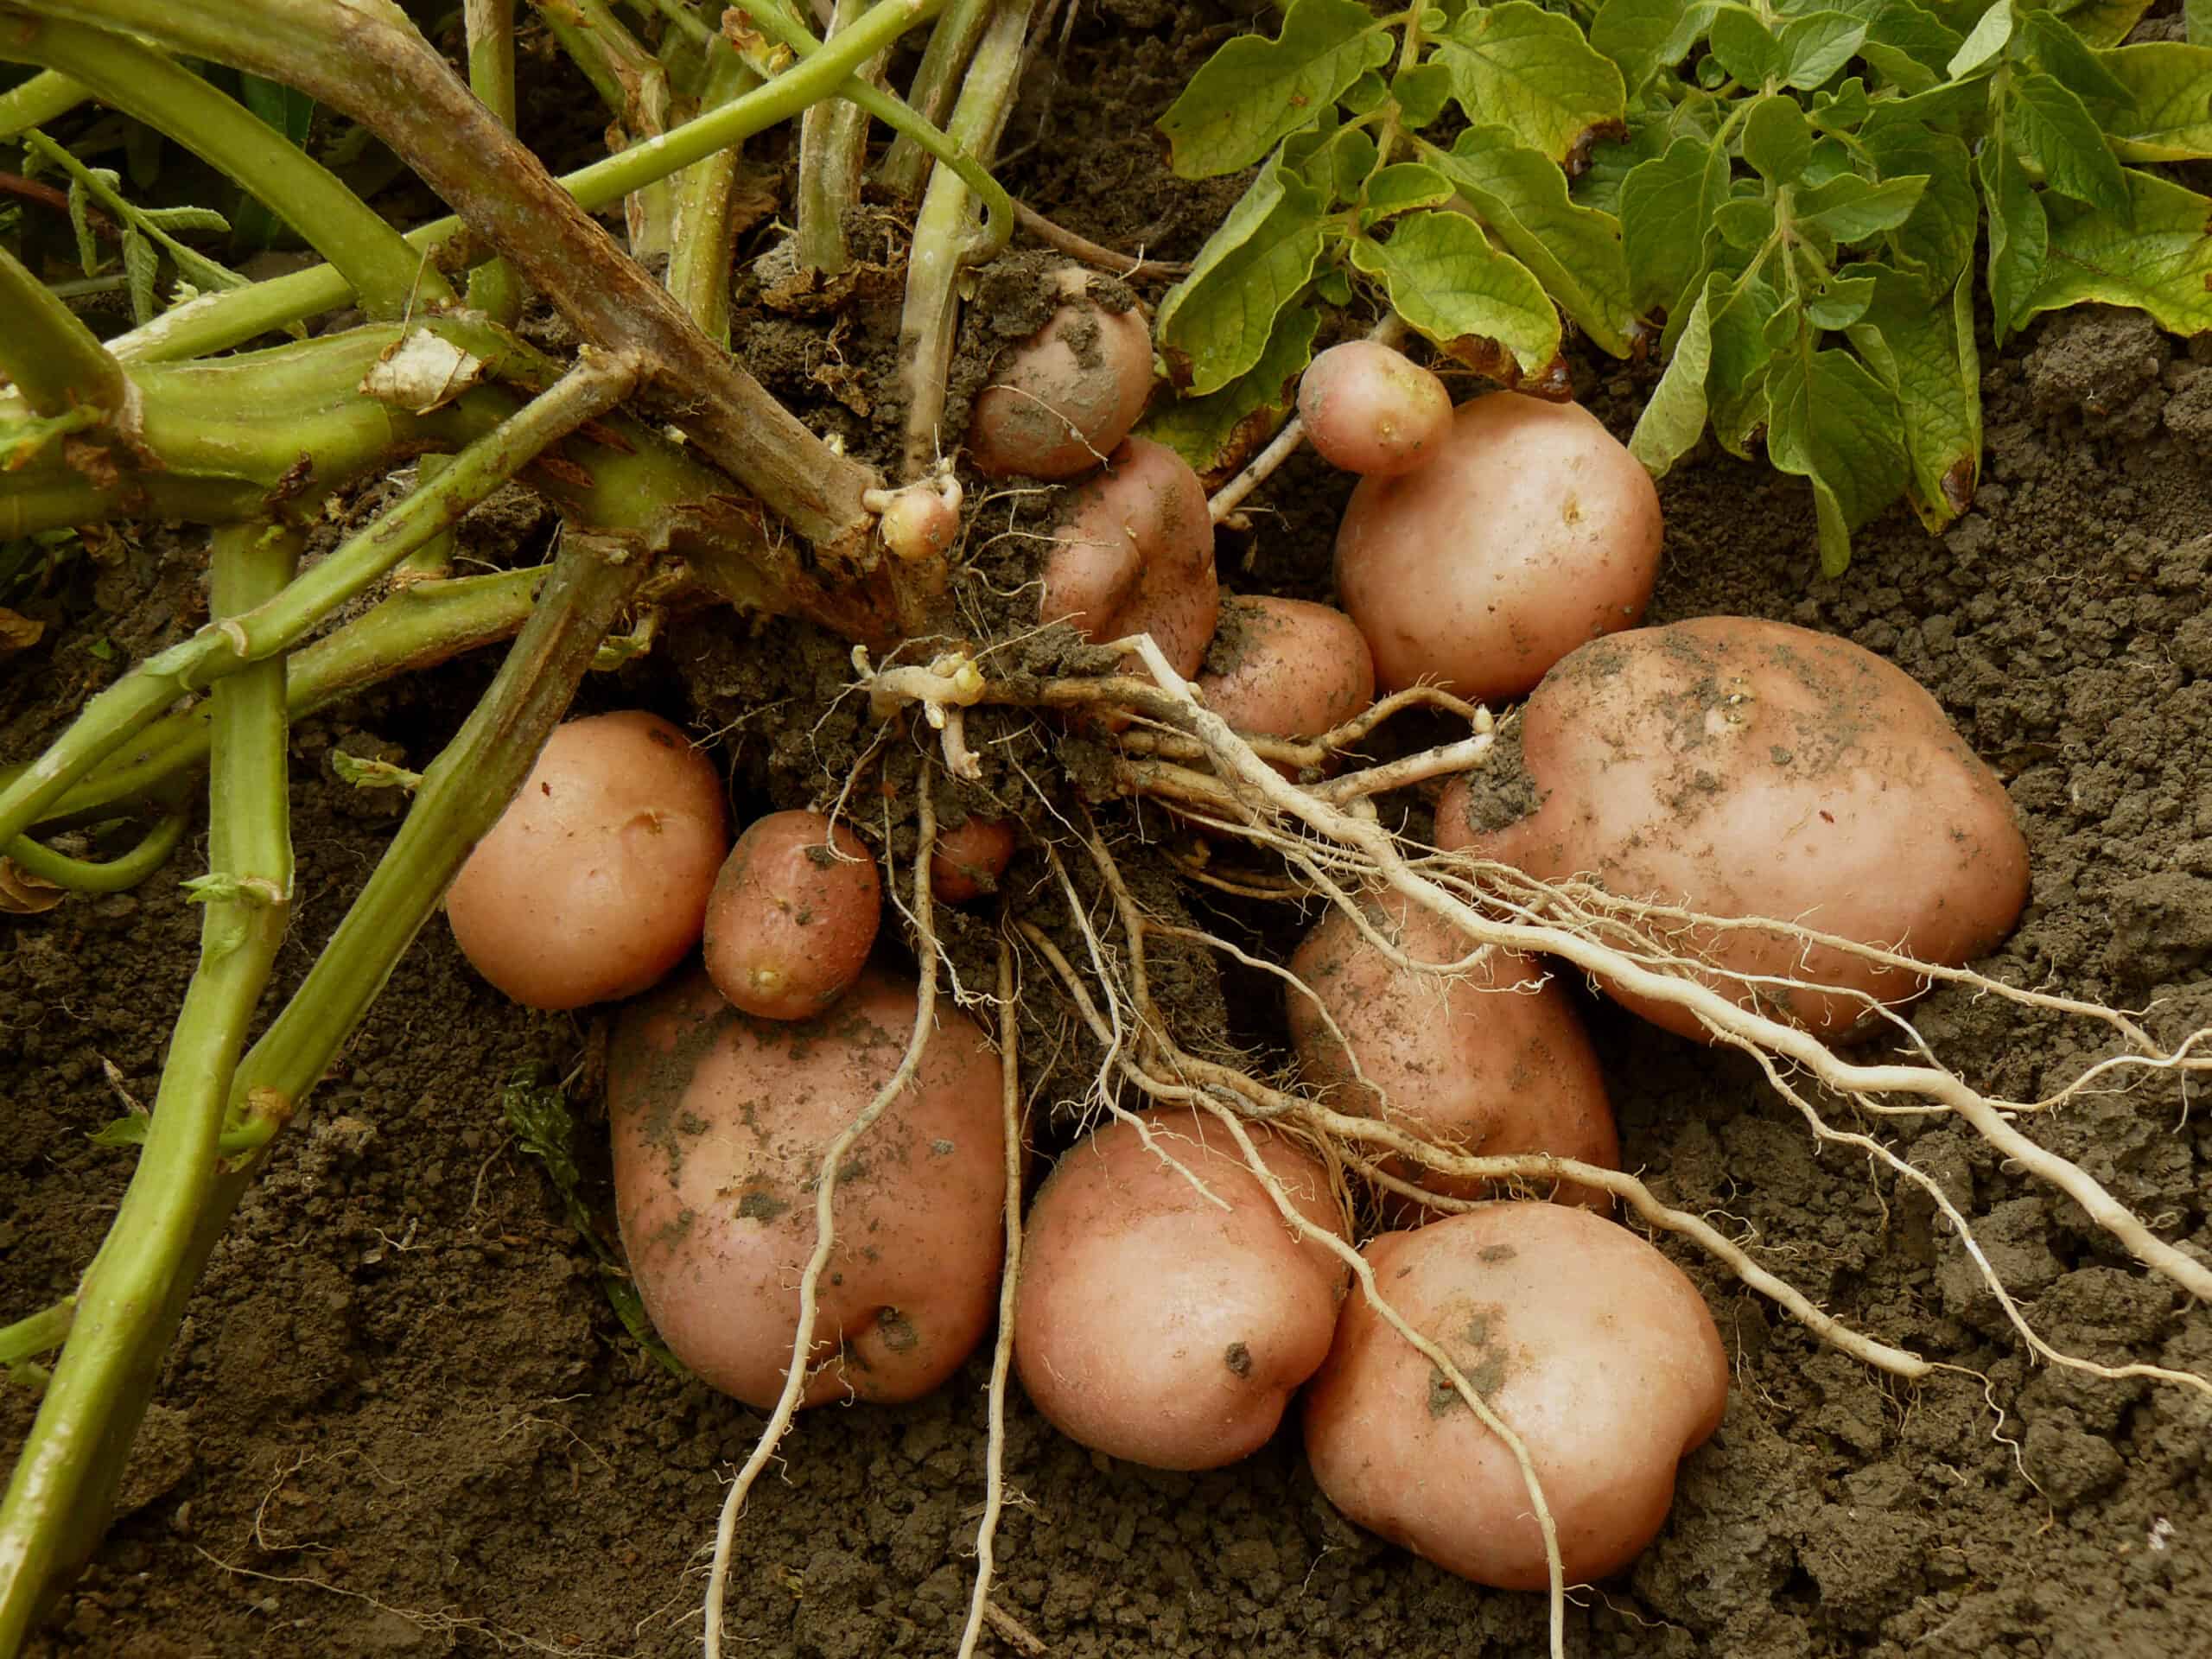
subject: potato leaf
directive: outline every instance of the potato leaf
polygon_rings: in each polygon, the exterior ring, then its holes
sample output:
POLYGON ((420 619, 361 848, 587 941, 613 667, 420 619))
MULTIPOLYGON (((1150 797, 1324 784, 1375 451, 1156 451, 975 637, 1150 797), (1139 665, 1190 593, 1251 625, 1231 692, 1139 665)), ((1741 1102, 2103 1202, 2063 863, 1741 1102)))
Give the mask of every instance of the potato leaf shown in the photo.
POLYGON ((2146 173, 2130 169, 2125 175, 2132 195, 2132 214, 2126 222, 2063 199, 2050 200, 2047 257, 2036 282, 2021 300, 2017 322, 2045 311, 2090 302, 2143 309, 2170 332, 2186 335, 2212 329, 2212 200, 2146 173))
POLYGON ((1719 7, 1716 0, 1603 0, 1589 28, 1590 44, 1618 66, 1630 93, 1639 92, 1658 70, 1680 62, 1707 30, 1719 7))
POLYGON ((1808 479, 1815 496, 1821 569, 1833 576, 1848 567, 1851 535, 1896 500, 1904 487, 1906 474, 1896 399, 1848 351, 1799 349, 1778 353, 1769 372, 1767 454, 1777 470, 1808 479))
POLYGON ((1428 211, 1396 220, 1386 242, 1362 236, 1351 245, 1355 267, 1383 283, 1394 308, 1413 327, 1459 361, 1509 385, 1529 379, 1541 380, 1554 373, 1561 336, 1559 313, 1536 278, 1524 265, 1493 247, 1479 225, 1467 216, 1448 211, 1428 211))
POLYGON ((1621 226, 1612 215, 1573 203, 1562 169, 1536 150, 1518 143, 1502 128, 1474 128, 1460 134, 1451 152, 1429 152, 1444 177, 1478 212, 1500 242, 1536 276, 1557 303, 1601 348, 1618 357, 1630 352, 1637 326, 1638 309, 1631 293, 1621 226))
POLYGON ((1557 162, 1567 162, 1602 137, 1625 136, 1625 90, 1620 69, 1592 47, 1572 20, 1523 0, 1505 0, 1505 3, 1469 10, 1436 40, 1433 59, 1450 73, 1452 94, 1471 124, 1509 128, 1518 140, 1557 162))
POLYGON ((1972 260, 1980 210, 1974 186, 1972 159, 1961 141, 1943 133, 1889 128, 1860 139, 1884 178, 1918 175, 1927 181, 1912 212, 1890 237, 1891 246, 1904 261, 1923 267, 1932 289, 1947 292, 1972 260))
POLYGON ((1323 249, 1326 200, 1296 175, 1271 162, 1197 256, 1191 272, 1162 299, 1157 335, 1173 379, 1198 396, 1217 391, 1252 368, 1266 352, 1275 317, 1311 281, 1323 249))
POLYGON ((1622 183, 1620 216, 1633 302, 1640 310, 1672 303, 1703 266, 1701 227, 1708 225, 1727 196, 1729 175, 1726 151, 1708 141, 1682 137, 1662 156, 1631 170, 1622 183))
POLYGON ((1738 7, 1727 7, 1717 14, 1709 29, 1712 54, 1727 74, 1745 86, 1763 86, 1768 80, 1780 78, 1786 64, 1781 43, 1760 16, 1738 7))
POLYGON ((1783 25, 1777 37, 1783 65, 1783 85, 1808 91, 1826 82, 1855 56, 1869 32, 1866 22, 1839 10, 1825 10, 1798 16, 1783 25))
POLYGON ((1927 175, 1906 175, 1872 183, 1853 175, 1844 175, 1804 193, 1796 203, 1799 223, 1804 227, 1840 245, 1850 245, 1902 226, 1910 217, 1928 182, 1927 175))
POLYGON ((2121 98, 2115 108, 2104 111, 2105 129, 2113 150, 2123 159, 2141 162, 2166 162, 2212 157, 2212 47, 2164 41, 2123 47, 2095 54, 2097 63, 2120 89, 2121 98))
POLYGON ((1992 300, 1999 344, 2025 318, 2026 298, 2040 285, 2048 250, 2049 228, 2043 199, 2034 192, 2023 167, 2000 136, 1986 143, 1977 162, 1988 216, 1987 286, 1992 300))
POLYGON ((1971 276, 1961 273, 1946 297, 1919 277, 1877 264, 1853 267, 1872 273, 1872 302, 1847 335, 1864 363, 1897 400, 1910 474, 1906 493, 1929 531, 1941 531, 1971 504, 1978 478, 1983 431, 1971 276))
POLYGON ((1365 204, 1361 220, 1363 230, 1389 217, 1421 208, 1440 206, 1451 199, 1454 188, 1436 168, 1420 162, 1399 162, 1378 170, 1367 182, 1365 204))
POLYGON ((1320 317, 1312 308, 1300 305, 1279 312, 1262 359, 1243 374, 1210 395, 1163 403, 1143 422, 1141 434, 1176 450, 1212 489, 1236 470, 1281 425, 1295 403, 1298 379, 1310 362, 1320 317))
POLYGON ((1357 0, 1291 0, 1278 39, 1248 35, 1230 41, 1198 71, 1158 124, 1171 143, 1173 170, 1181 177, 1199 178, 1236 171, 1263 158, 1286 137, 1306 125, 1338 99, 1361 75, 1389 60, 1391 39, 1357 0))
POLYGON ((2009 44, 2014 26, 2012 0, 1993 0, 1945 66, 1946 75, 1955 80, 1965 78, 1996 63, 2009 44))
POLYGON ((2055 9, 2068 27, 2092 47, 2113 47, 2123 41, 2149 8, 2149 0, 2082 0, 2082 4, 2058 4, 2055 9))
POLYGON ((1711 307, 1715 286, 1724 280, 1717 277, 1701 285, 1677 335, 1672 355, 1631 435, 1630 449, 1655 477, 1662 477, 1696 444, 1708 422, 1706 382, 1712 361, 1711 307))
POLYGON ((1767 340, 1769 329, 1786 310, 1780 295, 1768 283, 1753 274, 1739 277, 1724 294, 1715 293, 1711 312, 1712 360, 1707 378, 1707 394, 1714 435, 1724 448, 1741 458, 1750 459, 1750 439, 1767 421, 1766 375, 1774 353, 1767 340))
POLYGON ((1770 184, 1788 184, 1800 178, 1811 159, 1815 136, 1802 105, 1796 99, 1779 93, 1763 96, 1753 104, 1744 124, 1742 142, 1744 158, 1770 184))
POLYGON ((2050 188, 2124 219, 2132 208, 2120 162, 2112 154, 2097 124, 2080 98, 2045 73, 2014 73, 2006 110, 2007 128, 2043 172, 2050 188))

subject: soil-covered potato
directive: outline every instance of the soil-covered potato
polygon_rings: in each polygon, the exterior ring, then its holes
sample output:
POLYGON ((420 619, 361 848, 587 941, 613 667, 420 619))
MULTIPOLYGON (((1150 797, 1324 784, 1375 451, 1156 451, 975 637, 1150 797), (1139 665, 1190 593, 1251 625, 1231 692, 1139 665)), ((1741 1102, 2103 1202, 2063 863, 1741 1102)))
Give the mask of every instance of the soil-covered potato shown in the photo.
MULTIPOLYGON (((1703 618, 1595 641, 1560 663, 1527 703, 1520 735, 1523 761, 1539 802, 1526 816, 1501 823, 1465 780, 1447 790, 1437 810, 1438 845, 1507 862, 1542 879, 1591 874, 1612 893, 1726 918, 1772 918, 1939 964, 1959 965, 1992 950, 2018 919, 2028 894, 2028 850, 2001 781, 1966 745, 1936 701, 1901 670, 1847 640, 1781 623, 1744 618, 1703 618)), ((1869 998, 1896 1005, 1925 988, 1922 977, 1771 930, 1698 928, 1675 941, 1733 973, 1779 979, 1753 988, 1706 977, 1747 1005, 1754 999, 1814 1031, 1840 1033, 1872 1015, 1869 998)), ((1609 987, 1624 1003, 1673 1031, 1704 1034, 1688 1011, 1609 987)))
POLYGON ((716 870, 729 843, 722 782, 712 760, 671 722, 640 710, 569 721, 554 731, 515 801, 470 855, 448 894, 446 910, 457 943, 480 973, 516 1001, 545 1009, 566 1009, 641 993, 671 970, 699 939, 716 870))
MULTIPOLYGON (((1133 1121, 1116 1120, 1067 1151, 1035 1199, 1027 1223, 1014 1318, 1014 1358, 1027 1393, 1046 1419, 1082 1445, 1154 1467, 1188 1470, 1217 1467, 1250 1454, 1272 1437, 1292 1395, 1326 1355, 1347 1271, 1320 1243, 1295 1236, 1223 1126, 1192 1110, 1146 1112, 1150 1146, 1133 1121)), ((1261 1156, 1306 1219, 1344 1237, 1345 1224, 1323 1164, 1292 1142, 1255 1127, 1251 1133, 1261 1156)))
POLYGON ((880 922, 880 880, 868 849, 848 827, 812 811, 791 810, 766 815, 748 826, 737 840, 715 879, 705 918, 703 954, 709 976, 733 1005, 760 1018, 807 1020, 831 1004, 852 985, 865 964, 880 922))
POLYGON ((1145 409, 1153 382, 1153 348, 1147 323, 1135 306, 1111 308, 1093 294, 1094 278, 1071 266, 1057 273, 1056 287, 1065 300, 1037 334, 1008 350, 975 401, 968 439, 969 459, 988 478, 1072 479, 1093 468, 1126 437, 1145 409))
POLYGON ((1006 819, 971 817, 961 823, 939 834, 930 862, 932 893, 940 902, 961 905, 995 889, 1014 854, 1017 838, 1014 823, 1006 819))
POLYGON ((1389 690, 1435 680, 1463 697, 1490 702, 1525 694, 1558 659, 1592 638, 1632 626, 1641 618, 1657 574, 1663 525, 1656 487, 1642 466, 1585 408, 1499 391, 1459 406, 1447 434, 1421 468, 1400 477, 1364 478, 1354 492, 1338 528, 1336 571, 1341 602, 1372 645, 1380 681, 1389 690))
MULTIPOLYGON (((1610 1168, 1618 1166, 1618 1139, 1599 1063, 1567 989, 1531 958, 1494 949, 1478 964, 1450 976, 1422 973, 1393 962, 1339 909, 1332 908, 1294 953, 1289 967, 1314 996, 1286 988, 1287 1022, 1306 1082, 1329 1090, 1328 1101, 1339 1110, 1383 1118, 1442 1147, 1471 1155, 1541 1153, 1610 1168)), ((1443 920, 1395 896, 1365 899, 1363 912, 1377 931, 1412 962, 1459 963, 1472 948, 1443 920)), ((1489 1197, 1483 1183, 1440 1173, 1402 1157, 1389 1163, 1392 1174, 1455 1198, 1489 1197)), ((1553 1197, 1602 1209, 1611 1205, 1606 1194, 1566 1183, 1553 1197)), ((1414 1210, 1406 1225, 1429 1213, 1414 1210)))
MULTIPOLYGON (((910 1039, 918 1000, 912 982, 871 972, 835 1007, 806 1022, 756 1020, 730 1007, 702 976, 691 976, 623 1012, 608 1052, 608 1092, 619 1224, 626 1256, 652 1325, 673 1352, 706 1382, 758 1408, 772 1405, 782 1389, 797 1331, 799 1276, 815 1245, 815 1179, 823 1152, 894 1074, 910 1039)), ((1003 1247, 1004 1145, 999 1065, 975 1023, 943 1001, 917 1076, 842 1160, 833 1213, 836 1242, 823 1276, 803 1406, 849 1398, 886 1403, 916 1399, 944 1380, 974 1346, 990 1319, 1003 1247)))
POLYGON ((1196 674, 1216 627, 1220 601, 1214 564, 1213 531, 1204 487, 1187 463, 1172 450, 1146 439, 1130 437, 1115 450, 1104 472, 1077 489, 1044 563, 1040 620, 1066 620, 1095 642, 1149 632, 1179 673, 1196 674))
MULTIPOLYGON (((1679 1459, 1711 1436, 1724 1412, 1730 1370, 1712 1315, 1687 1277, 1643 1238, 1588 1211, 1548 1204, 1499 1203, 1372 1242, 1364 1250, 1382 1293, 1413 1327, 1439 1344, 1528 1451, 1554 1522, 1567 1583, 1587 1582, 1619 1570, 1656 1535, 1670 1506, 1679 1459)), ((1450 1571, 1501 1589, 1539 1589, 1548 1581, 1541 1537, 1517 1462, 1503 1440, 1484 1427, 1444 1376, 1355 1294, 1346 1303, 1328 1359, 1310 1386, 1304 1405, 1305 1447, 1318 1484, 1344 1515, 1450 1571)))
POLYGON ((1279 736, 1319 736, 1364 709, 1375 700, 1373 659, 1363 636, 1344 613, 1325 605, 1282 597, 1230 595, 1222 600, 1217 637, 1206 659, 1211 666, 1197 683, 1205 705, 1243 733, 1279 736))

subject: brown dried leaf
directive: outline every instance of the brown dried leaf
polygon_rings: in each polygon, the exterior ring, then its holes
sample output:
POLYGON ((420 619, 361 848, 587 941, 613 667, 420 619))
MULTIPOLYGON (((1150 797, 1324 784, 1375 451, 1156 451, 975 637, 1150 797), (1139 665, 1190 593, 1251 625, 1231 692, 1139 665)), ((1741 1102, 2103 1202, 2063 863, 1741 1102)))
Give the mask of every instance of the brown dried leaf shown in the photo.
POLYGON ((0 855, 0 913, 30 915, 48 912, 60 905, 67 895, 67 889, 24 871, 11 860, 0 855))

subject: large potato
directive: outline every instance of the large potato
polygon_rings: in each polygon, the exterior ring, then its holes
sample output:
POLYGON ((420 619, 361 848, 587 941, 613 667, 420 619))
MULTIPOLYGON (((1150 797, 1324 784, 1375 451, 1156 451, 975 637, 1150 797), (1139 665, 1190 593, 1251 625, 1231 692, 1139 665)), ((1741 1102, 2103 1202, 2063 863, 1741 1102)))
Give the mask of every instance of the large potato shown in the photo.
MULTIPOLYGON (((2017 919, 2028 895, 2028 852, 2001 782, 1966 746, 1934 699, 1900 670, 1848 641, 1786 625, 1744 618, 1708 618, 1630 632, 1589 645, 1560 663, 1527 703, 1521 736, 1524 762, 1541 803, 1528 817, 1496 827, 1471 815, 1476 797, 1457 781, 1438 806, 1437 842, 1553 880, 1586 873, 1622 897, 1654 899, 1723 918, 1773 917, 1940 964, 1960 965, 1993 949, 2017 919)), ((1808 981, 1900 1003, 1925 988, 1920 977, 1765 930, 1707 930, 1673 941, 1737 973, 1777 976, 1782 985, 1722 987, 1819 1033, 1840 1033, 1867 1014, 1863 1000, 1804 988, 1808 981)), ((1615 992, 1626 1005, 1668 1028, 1696 1037, 1703 1029, 1683 1009, 1615 992)))
POLYGON ((1231 596, 1221 601, 1217 635, 1208 653, 1209 670, 1197 681, 1205 704, 1241 732, 1281 737, 1313 737, 1323 734, 1371 705, 1375 696, 1375 669, 1366 641, 1348 617, 1330 607, 1291 598, 1231 596))
MULTIPOLYGON (((1065 1154, 1034 1202, 1027 1222, 1014 1319, 1014 1357, 1025 1388, 1044 1417, 1081 1444, 1157 1468, 1213 1468, 1250 1454, 1272 1436, 1292 1394, 1326 1355, 1347 1272, 1321 1243, 1297 1238, 1219 1123, 1186 1109, 1146 1113, 1158 1150, 1148 1148, 1131 1122, 1112 1122, 1065 1154), (1193 1176, 1226 1208, 1194 1189, 1193 1176)), ((1345 1226, 1323 1165, 1292 1143, 1256 1128, 1252 1132, 1263 1160, 1306 1218, 1343 1237, 1345 1226)))
POLYGON ((647 712, 628 711, 566 721, 551 734, 517 798, 470 855, 448 895, 446 909, 457 944, 480 974, 516 1001, 539 1008, 566 1009, 643 992, 665 975, 698 942, 716 870, 729 844, 723 785, 714 763, 675 726, 647 712))
MULTIPOLYGON (((772 1405, 781 1391, 797 1329, 799 1276, 815 1245, 815 1180, 825 1149, 893 1075, 910 1038, 918 1001, 913 983, 871 972, 831 1011, 806 1022, 756 1020, 728 1007, 703 976, 694 975, 624 1011, 610 1046, 608 1097, 619 1226, 647 1314, 671 1350, 705 1382, 759 1408, 772 1405)), ((851 1397, 882 1403, 912 1400, 938 1385, 958 1366, 989 1324, 1002 1254, 1003 1138, 999 1065, 973 1022, 943 1001, 918 1076, 845 1158, 836 1189, 833 1249, 822 1280, 804 1406, 851 1397)))
POLYGON ((1129 438, 1115 451, 1105 472, 1071 493, 1068 514, 1042 567, 1041 621, 1068 621, 1090 640, 1103 642, 1147 632, 1179 674, 1195 675, 1215 630, 1219 606, 1211 523, 1204 487, 1190 467, 1174 451, 1145 439, 1129 438))
POLYGON ((1526 693, 1559 658, 1592 638, 1635 625, 1656 580, 1662 523, 1656 490, 1642 466, 1586 410, 1501 391, 1459 406, 1446 435, 1419 469, 1399 478, 1365 478, 1354 491, 1338 530, 1336 567, 1340 601, 1370 642, 1382 685, 1391 690, 1430 679, 1471 700, 1499 700, 1526 693))
POLYGON ((1007 353, 975 401, 968 444, 971 461, 989 478, 1071 479, 1091 469, 1128 435, 1146 407, 1153 380, 1153 352, 1148 326, 1133 304, 1114 309, 1092 291, 1097 284, 1088 273, 1071 266, 1057 273, 1053 285, 1065 301, 1038 333, 1007 353))
MULTIPOLYGON (((1687 1277, 1643 1238, 1586 1211, 1544 1204, 1501 1203, 1371 1243, 1365 1251, 1381 1292, 1409 1324, 1443 1349, 1497 1415, 1523 1440, 1554 1520, 1567 1582, 1591 1581, 1619 1569, 1656 1535, 1671 1503, 1678 1460, 1713 1433, 1725 1410, 1729 1367, 1711 1315, 1687 1277)), ((1447 1381, 1357 1293, 1346 1302, 1330 1356, 1306 1395, 1303 1426, 1308 1458, 1320 1489, 1347 1516, 1452 1572, 1503 1589, 1541 1589, 1548 1578, 1541 1538, 1517 1463, 1503 1442, 1482 1426, 1447 1381)))
MULTIPOLYGON (((1567 990, 1528 957, 1495 950, 1481 965, 1446 979, 1393 963, 1339 909, 1332 909, 1294 951, 1289 966, 1315 997, 1287 989, 1287 1022, 1306 1082, 1330 1089, 1329 1103, 1345 1112, 1384 1118, 1442 1147, 1471 1155, 1542 1153, 1611 1168, 1619 1160, 1617 1132, 1599 1067, 1567 990), (1345 1040, 1332 1033, 1323 1009, 1345 1040)), ((1377 931, 1413 962, 1457 963, 1473 949, 1448 924, 1395 896, 1365 901, 1365 914, 1377 931)), ((1489 1196, 1480 1183, 1394 1160, 1391 1172, 1440 1194, 1468 1198, 1489 1196)), ((1553 1196, 1605 1209, 1611 1201, 1602 1193, 1569 1184, 1553 1196)))

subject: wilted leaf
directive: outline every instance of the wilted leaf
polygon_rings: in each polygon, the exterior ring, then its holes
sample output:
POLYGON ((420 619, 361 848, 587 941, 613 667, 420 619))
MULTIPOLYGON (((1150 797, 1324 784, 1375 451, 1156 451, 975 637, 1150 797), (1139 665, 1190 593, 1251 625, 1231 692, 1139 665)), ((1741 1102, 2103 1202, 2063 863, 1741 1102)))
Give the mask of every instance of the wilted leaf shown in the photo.
POLYGON ((19 915, 41 914, 59 906, 67 895, 65 888, 26 872, 10 859, 0 855, 0 912, 19 915))
POLYGON ((41 621, 24 616, 10 608, 0 606, 0 657, 35 645, 43 635, 46 625, 41 621))
POLYGON ((1921 279, 1884 266, 1869 264, 1853 267, 1872 273, 1873 302, 1847 336, 1868 368, 1894 397, 1902 417, 1902 432, 1910 472, 1907 493, 1918 515, 1931 531, 1941 531, 1970 505, 1978 475, 1983 438, 1979 359, 1974 340, 1972 276, 1962 273, 1947 297, 1921 279))
POLYGON ((385 349, 362 379, 358 389, 364 395, 391 406, 425 416, 464 394, 483 377, 486 362, 426 328, 418 328, 403 340, 385 349))
POLYGON ((1278 313, 1264 355, 1251 369, 1211 395, 1178 398, 1160 404, 1140 428, 1141 434, 1175 450, 1198 472, 1211 491, 1236 472, 1278 428, 1294 405, 1299 378, 1310 361, 1320 317, 1312 309, 1300 305, 1278 313))
POLYGON ((1710 307, 1715 285, 1726 280, 1715 276, 1701 287, 1680 329, 1673 353, 1632 434, 1630 450, 1656 478, 1663 476, 1675 461, 1694 447, 1703 432, 1707 420, 1706 382, 1711 362, 1710 307))

